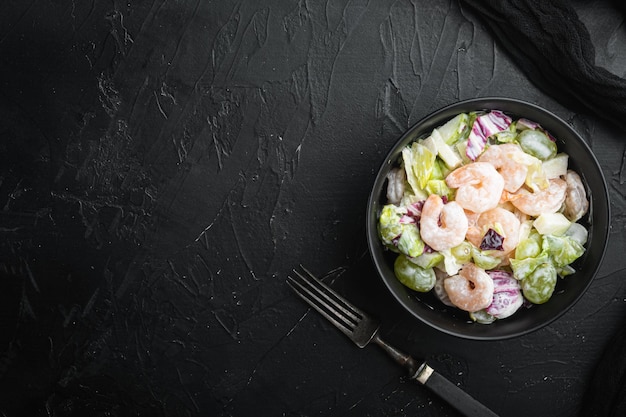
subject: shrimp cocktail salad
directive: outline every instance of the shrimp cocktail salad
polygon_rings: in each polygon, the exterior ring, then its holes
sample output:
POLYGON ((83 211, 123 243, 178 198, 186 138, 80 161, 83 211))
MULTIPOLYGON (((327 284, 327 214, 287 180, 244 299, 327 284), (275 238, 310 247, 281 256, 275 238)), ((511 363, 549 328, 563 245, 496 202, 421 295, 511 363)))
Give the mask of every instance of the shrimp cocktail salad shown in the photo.
POLYGON ((522 307, 545 303, 552 297, 558 280, 574 273, 573 262, 584 254, 588 233, 586 227, 577 222, 588 212, 589 204, 580 175, 568 167, 568 154, 558 151, 555 139, 538 124, 523 118, 515 120, 501 111, 493 110, 488 112, 462 113, 432 131, 428 137, 413 142, 402 150, 399 166, 394 167, 387 176, 386 204, 382 208, 378 221, 379 237, 386 248, 395 253, 394 272, 400 282, 415 291, 422 292, 432 291, 442 303, 467 311, 475 322, 486 324, 509 317, 522 307))

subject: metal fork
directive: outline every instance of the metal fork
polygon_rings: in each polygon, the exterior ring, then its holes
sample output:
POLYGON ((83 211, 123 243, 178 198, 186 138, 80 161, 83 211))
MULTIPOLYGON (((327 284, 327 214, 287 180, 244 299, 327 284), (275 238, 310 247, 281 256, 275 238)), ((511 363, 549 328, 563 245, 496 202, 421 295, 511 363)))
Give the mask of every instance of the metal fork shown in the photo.
POLYGON ((294 276, 288 276, 287 283, 297 294, 311 306, 325 317, 354 342, 360 349, 373 342, 379 346, 392 357, 395 361, 408 369, 410 378, 416 380, 430 389, 467 417, 498 417, 494 412, 490 410, 432 368, 425 362, 421 363, 382 340, 378 333, 379 329, 378 322, 356 307, 334 291, 305 268, 300 265, 301 271, 293 270, 294 276))

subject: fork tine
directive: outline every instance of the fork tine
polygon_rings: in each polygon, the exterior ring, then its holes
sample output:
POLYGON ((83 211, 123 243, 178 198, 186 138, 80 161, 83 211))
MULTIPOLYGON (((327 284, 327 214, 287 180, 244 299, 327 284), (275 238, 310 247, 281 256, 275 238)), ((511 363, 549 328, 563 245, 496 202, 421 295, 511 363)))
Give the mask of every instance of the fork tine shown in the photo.
POLYGON ((293 271, 299 280, 289 276, 287 282, 296 293, 310 305, 342 331, 346 335, 351 336, 362 317, 358 309, 356 309, 335 293, 327 286, 316 278, 308 271, 302 267, 302 269, 310 276, 308 278, 298 271, 293 271))
POLYGON ((363 312, 340 295, 319 279, 303 266, 300 264, 300 268, 307 274, 307 278, 297 271, 293 270, 299 277, 318 291, 320 295, 338 309, 356 324, 366 315, 363 312))
POLYGON ((296 294, 321 314, 328 320, 335 325, 336 328, 349 337, 351 337, 353 331, 353 327, 345 322, 338 320, 336 315, 328 312, 321 305, 314 301, 311 297, 316 297, 313 295, 309 295, 310 293, 298 282, 289 276, 287 280, 288 285, 293 289, 296 294))

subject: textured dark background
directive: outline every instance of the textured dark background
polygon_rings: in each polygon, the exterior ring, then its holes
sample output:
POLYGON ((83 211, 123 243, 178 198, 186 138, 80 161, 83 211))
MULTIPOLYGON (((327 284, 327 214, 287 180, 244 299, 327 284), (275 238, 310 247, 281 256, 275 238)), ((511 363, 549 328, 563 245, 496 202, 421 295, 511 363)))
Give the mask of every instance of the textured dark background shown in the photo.
MULTIPOLYGON (((457 1, 387 0, 218 0, 38 1, 6 0, 0 16, 0 413, 4 416, 457 416, 455 412, 425 389, 406 380, 404 372, 375 347, 360 350, 292 295, 284 281, 289 271, 300 262, 321 276, 335 270, 334 287, 383 320, 383 337, 418 358, 428 358, 439 371, 503 416, 575 416, 594 367, 613 332, 622 325, 626 306, 624 277, 625 133, 593 116, 577 113, 534 87, 499 47, 483 24, 457 1), (365 244, 365 203, 378 166, 401 133, 431 111, 462 99, 492 95, 518 98, 548 107, 582 133, 601 163, 612 195, 612 230, 607 254, 596 281, 577 305, 553 324, 529 335, 501 342, 470 342, 437 333, 399 310, 376 276, 365 244)), ((626 32, 624 16, 605 1, 573 2, 592 35, 599 65, 626 77, 626 32)))

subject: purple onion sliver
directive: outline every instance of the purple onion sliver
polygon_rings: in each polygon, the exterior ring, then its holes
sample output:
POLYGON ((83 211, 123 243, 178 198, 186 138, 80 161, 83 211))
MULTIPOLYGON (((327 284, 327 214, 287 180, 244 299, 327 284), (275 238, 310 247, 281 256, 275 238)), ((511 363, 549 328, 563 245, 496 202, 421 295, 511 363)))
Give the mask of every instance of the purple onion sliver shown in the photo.
POLYGON ((494 285, 494 293, 505 291, 517 291, 521 289, 520 285, 517 279, 514 278, 513 275, 506 271, 502 270, 491 270, 487 271, 488 275, 492 278, 494 285))
MULTIPOLYGON (((487 119, 493 123, 497 128, 499 132, 506 129, 512 124, 512 120, 509 116, 498 110, 495 110, 487 114, 487 119)), ((498 132, 493 132, 496 133, 498 132)), ((489 136, 491 135, 486 135, 489 136)))
POLYGON ((467 141, 466 155, 470 160, 474 161, 482 152, 487 142, 487 140, 483 133, 479 123, 474 122, 473 126, 467 141))
POLYGON ((415 218, 407 215, 404 215, 400 218, 399 223, 402 224, 407 224, 416 223, 416 222, 415 218))
POLYGON ((487 272, 490 277, 495 280, 496 278, 509 279, 514 279, 512 274, 504 270, 489 270, 487 272))
POLYGON ((524 299, 520 291, 503 291, 495 294, 491 305, 486 310, 487 313, 499 319, 503 319, 508 317, 515 313, 523 304, 524 299))
POLYGON ((486 114, 479 116, 476 120, 479 124, 485 137, 487 138, 507 128, 511 124, 508 120, 502 117, 499 117, 498 113, 491 112, 491 113, 486 114))
POLYGON ((424 203, 423 201, 421 201, 411 204, 407 207, 407 211, 409 215, 417 219, 421 218, 421 214, 424 203))
POLYGON ((520 125, 529 129, 534 130, 540 127, 540 125, 535 122, 532 121, 524 118, 520 118, 517 122, 518 127, 520 125))
POLYGON ((515 278, 507 279, 497 278, 493 279, 494 285, 494 293, 504 292, 511 291, 519 291, 521 288, 519 283, 515 278))

